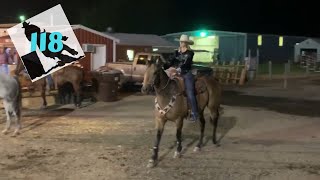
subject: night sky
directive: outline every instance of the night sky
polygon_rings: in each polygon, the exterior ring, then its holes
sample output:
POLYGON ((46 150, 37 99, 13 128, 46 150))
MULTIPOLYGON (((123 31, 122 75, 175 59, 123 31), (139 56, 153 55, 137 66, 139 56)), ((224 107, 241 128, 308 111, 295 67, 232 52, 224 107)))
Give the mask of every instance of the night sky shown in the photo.
POLYGON ((320 37, 320 8, 311 1, 290 1, 272 0, 264 1, 224 0, 216 1, 218 0, 205 1, 199 0, 193 1, 183 0, 76 0, 78 1, 70 0, 10 0, 2 2, 0 13, 0 23, 18 22, 18 16, 21 14, 31 17, 57 4, 61 4, 71 24, 81 24, 100 31, 104 31, 109 26, 113 27, 116 32, 139 33, 149 33, 163 35, 163 34, 201 29, 206 29, 230 31, 274 34, 287 35, 296 35, 320 37))

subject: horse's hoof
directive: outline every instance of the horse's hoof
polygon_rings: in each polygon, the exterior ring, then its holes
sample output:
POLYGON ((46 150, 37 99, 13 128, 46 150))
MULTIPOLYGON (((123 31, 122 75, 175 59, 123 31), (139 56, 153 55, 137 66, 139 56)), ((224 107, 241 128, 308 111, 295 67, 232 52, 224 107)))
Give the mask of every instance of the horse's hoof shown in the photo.
POLYGON ((214 147, 219 147, 222 146, 218 143, 214 143, 214 147))
POLYGON ((11 137, 15 137, 21 133, 19 131, 15 131, 11 137))
POLYGON ((2 134, 6 135, 8 132, 8 130, 6 129, 2 131, 2 134))
POLYGON ((199 147, 195 147, 193 151, 194 152, 200 152, 201 150, 201 148, 199 147))
POLYGON ((181 158, 181 152, 175 151, 173 158, 181 158))
POLYGON ((156 162, 155 161, 151 159, 151 161, 150 159, 147 165, 147 168, 152 168, 156 166, 156 162))

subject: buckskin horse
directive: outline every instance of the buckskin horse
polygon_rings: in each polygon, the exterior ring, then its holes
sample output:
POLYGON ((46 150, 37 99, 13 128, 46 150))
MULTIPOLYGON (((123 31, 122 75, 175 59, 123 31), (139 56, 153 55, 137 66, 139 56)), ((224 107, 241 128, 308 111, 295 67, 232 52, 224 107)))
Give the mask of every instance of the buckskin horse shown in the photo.
MULTIPOLYGON (((153 167, 157 165, 158 157, 159 145, 166 121, 173 121, 176 125, 177 148, 174 155, 174 158, 181 157, 182 141, 181 137, 183 124, 183 120, 189 115, 189 106, 185 95, 183 81, 181 78, 177 77, 171 79, 165 71, 163 67, 164 63, 159 60, 148 62, 147 68, 144 77, 143 85, 140 91, 145 94, 149 93, 154 88, 156 94, 155 107, 155 120, 157 133, 152 155, 147 167, 153 167)), ((196 86, 196 96, 198 104, 200 120, 200 138, 194 150, 195 152, 200 151, 203 144, 204 131, 205 127, 204 110, 207 106, 210 112, 210 120, 213 125, 213 135, 212 140, 213 144, 217 144, 216 135, 217 124, 218 122, 222 91, 221 85, 217 82, 213 76, 201 76, 196 78, 195 88, 196 86)))
MULTIPOLYGON (((53 73, 53 75, 59 90, 59 87, 68 82, 72 84, 74 91, 74 104, 78 109, 81 105, 81 83, 83 82, 84 78, 84 71, 81 67, 70 65, 69 65, 53 73)), ((38 80, 33 83, 31 82, 30 78, 26 75, 24 76, 20 76, 20 81, 23 80, 27 82, 27 86, 34 86, 35 90, 40 90, 41 92, 41 96, 43 100, 43 103, 42 108, 46 108, 47 107, 46 94, 46 87, 47 83, 46 78, 43 78, 38 80)), ((15 71, 15 75, 19 76, 20 74, 24 69, 24 67, 21 61, 18 61, 18 63, 15 71)))

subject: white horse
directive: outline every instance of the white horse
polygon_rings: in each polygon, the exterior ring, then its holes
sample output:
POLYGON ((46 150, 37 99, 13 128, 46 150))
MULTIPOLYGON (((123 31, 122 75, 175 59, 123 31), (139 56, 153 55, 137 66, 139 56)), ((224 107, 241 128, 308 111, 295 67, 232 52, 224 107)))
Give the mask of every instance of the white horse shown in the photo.
POLYGON ((0 98, 3 99, 3 102, 7 119, 6 122, 6 126, 4 130, 2 132, 3 134, 7 134, 8 130, 10 129, 11 123, 11 116, 14 116, 16 120, 15 125, 16 123, 16 128, 14 132, 13 136, 16 136, 18 134, 21 127, 21 123, 20 122, 21 116, 22 98, 21 93, 20 84, 17 78, 7 75, 3 73, 0 73, 0 98))

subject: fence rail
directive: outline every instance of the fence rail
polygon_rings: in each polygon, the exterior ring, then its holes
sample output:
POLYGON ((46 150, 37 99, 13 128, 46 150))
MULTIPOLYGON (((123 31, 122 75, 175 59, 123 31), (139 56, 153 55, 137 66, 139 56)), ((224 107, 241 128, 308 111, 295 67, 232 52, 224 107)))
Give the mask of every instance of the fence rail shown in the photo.
POLYGON ((235 62, 233 61, 232 61, 228 64, 227 65, 225 61, 221 64, 216 63, 216 64, 212 66, 214 73, 214 77, 216 77, 219 81, 220 83, 227 84, 236 84, 243 85, 245 81, 247 70, 247 68, 245 64, 241 64, 240 61, 235 62))
POLYGON ((304 68, 308 68, 309 71, 318 72, 320 72, 320 54, 316 55, 318 56, 303 55, 299 56, 300 67, 304 68))

